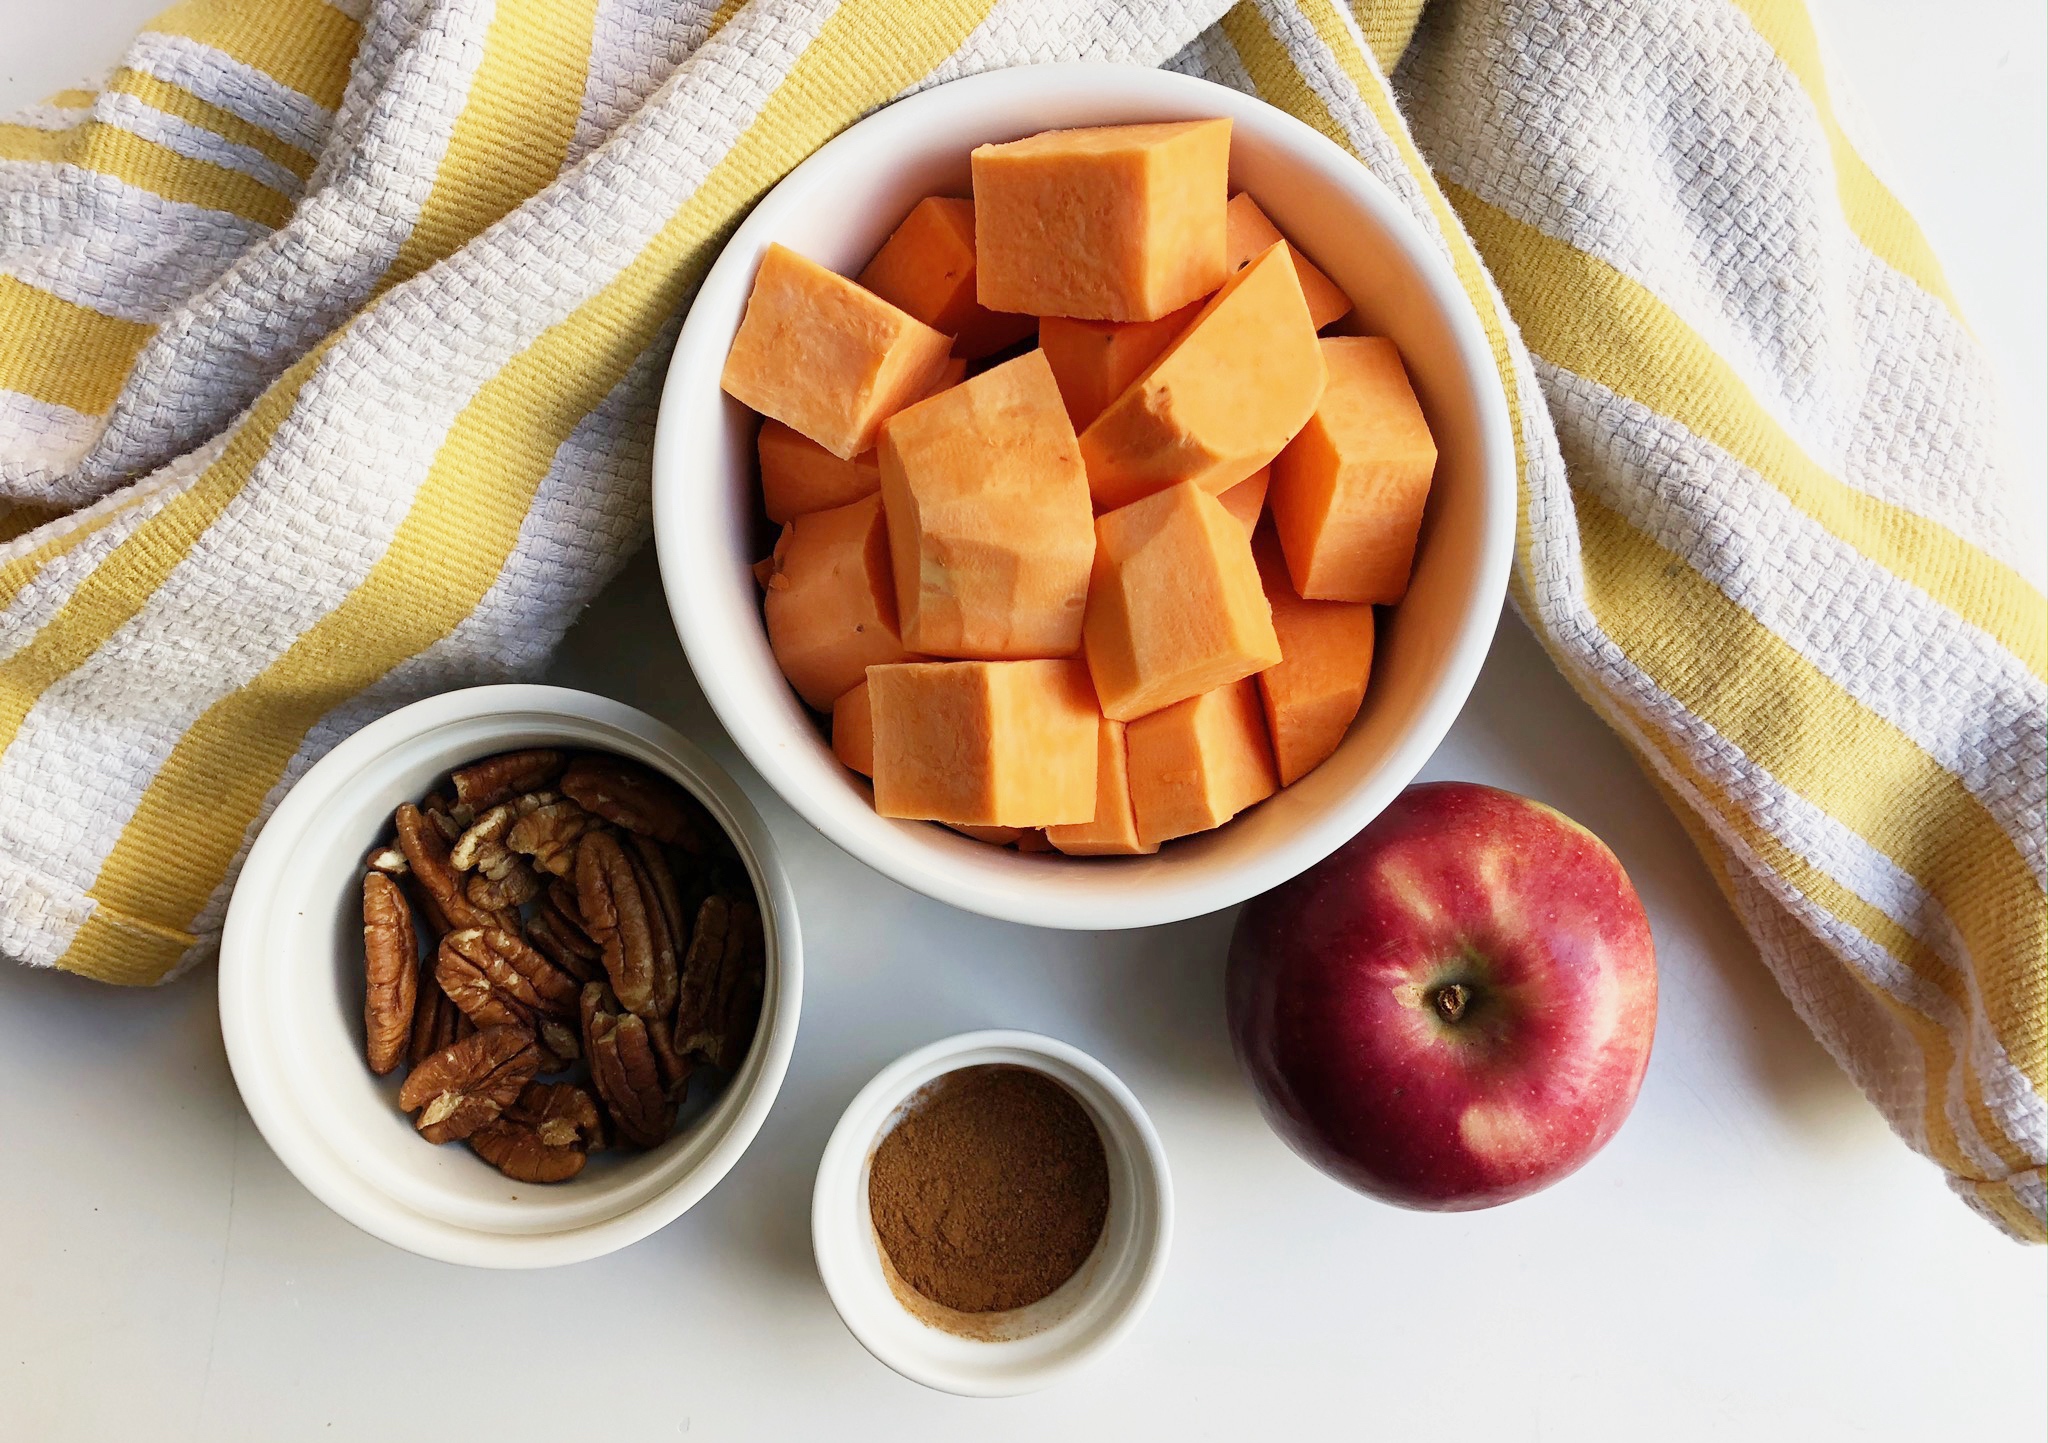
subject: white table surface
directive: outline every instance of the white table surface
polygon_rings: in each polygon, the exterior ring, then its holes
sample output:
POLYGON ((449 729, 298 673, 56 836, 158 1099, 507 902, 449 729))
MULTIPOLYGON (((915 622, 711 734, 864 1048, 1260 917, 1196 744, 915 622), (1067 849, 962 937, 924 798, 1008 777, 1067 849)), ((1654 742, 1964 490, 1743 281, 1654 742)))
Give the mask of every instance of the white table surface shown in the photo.
MULTIPOLYGON (((901 1438, 1377 1437, 1406 1439, 2039 1438, 2048 1424, 2048 1252, 2017 1248, 1970 1215, 1880 1121, 1795 1019, 1649 784, 1510 618, 1469 707, 1425 776, 1480 779, 1548 800, 1605 836, 1636 878, 1655 926, 1664 986, 1655 1055, 1633 1120, 1583 1173, 1537 1198, 1479 1216, 1414 1216, 1355 1197, 1298 1162, 1265 1130, 1234 1070, 1223 1031, 1219 974, 1229 915, 1136 934, 1080 936, 991 923, 928 902, 882 880, 811 833, 740 764, 697 692, 665 619, 651 557, 642 557, 597 605, 554 669, 557 680, 618 696, 675 722, 735 768, 769 818, 803 904, 808 981, 799 1046, 779 1103, 750 1153, 701 1205, 653 1238, 602 1261, 540 1274, 489 1274, 422 1261, 355 1232, 302 1190, 270 1153, 240 1106, 221 1050, 210 970, 149 993, 0 968, 0 1049, 10 1076, 0 1139, 0 1437, 13 1439, 901 1438), (995 1025, 1040 1029, 1093 1051, 1127 1079, 1158 1123, 1174 1166, 1180 1221, 1170 1271, 1149 1315, 1119 1351, 1063 1386, 1026 1399, 979 1403, 930 1393, 875 1364, 840 1326, 815 1276, 807 1242, 810 1174, 837 1114, 864 1079, 903 1050, 956 1030, 995 1025)), ((1828 0, 1815 6, 1864 152, 1921 218, 2009 385, 2037 581, 2042 513, 2044 30, 2039 0, 1951 0, 1938 27, 1913 0, 1828 0)), ((104 67, 160 0, 0 0, 0 111, 104 67)))

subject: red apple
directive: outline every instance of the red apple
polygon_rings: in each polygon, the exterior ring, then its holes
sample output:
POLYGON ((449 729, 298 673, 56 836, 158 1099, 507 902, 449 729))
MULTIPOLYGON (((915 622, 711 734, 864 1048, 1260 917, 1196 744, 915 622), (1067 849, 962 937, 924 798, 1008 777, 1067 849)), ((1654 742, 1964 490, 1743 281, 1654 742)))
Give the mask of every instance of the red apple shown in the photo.
POLYGON ((1435 783, 1410 787, 1361 833, 1316 867, 1245 905, 1234 935, 1228 966, 1228 1012, 1234 1046, 1270 1124, 1301 1156, 1352 1187, 1400 1205, 1434 1210, 1474 1210, 1526 1196, 1578 1169, 1613 1135, 1633 1105, 1651 1049, 1657 992, 1652 935, 1636 893, 1615 855, 1586 829, 1541 803, 1474 783, 1435 783))

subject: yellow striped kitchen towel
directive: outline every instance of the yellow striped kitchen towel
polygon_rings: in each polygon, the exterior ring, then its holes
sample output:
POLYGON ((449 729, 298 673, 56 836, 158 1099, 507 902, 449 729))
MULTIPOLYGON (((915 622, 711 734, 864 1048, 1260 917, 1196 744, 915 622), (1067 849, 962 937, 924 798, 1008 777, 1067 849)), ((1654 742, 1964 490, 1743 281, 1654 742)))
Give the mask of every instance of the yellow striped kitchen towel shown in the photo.
POLYGON ((1795 1007, 1906 1140, 1946 1168, 1961 1196, 2017 1237, 2044 1232, 2044 602, 2012 568, 1990 376, 1920 235, 1842 136, 1798 0, 850 0, 187 0, 153 22, 97 88, 63 92, 0 126, 0 953, 121 983, 153 983, 210 954, 241 853, 280 793, 340 736, 422 693, 534 673, 571 620, 649 531, 648 454, 656 385, 679 311, 735 217, 825 138, 900 93, 988 68, 1070 58, 1172 66, 1263 96, 1359 155, 1436 234, 1489 328, 1514 417, 1523 484, 1513 601, 1562 669, 1664 787, 1795 1007))

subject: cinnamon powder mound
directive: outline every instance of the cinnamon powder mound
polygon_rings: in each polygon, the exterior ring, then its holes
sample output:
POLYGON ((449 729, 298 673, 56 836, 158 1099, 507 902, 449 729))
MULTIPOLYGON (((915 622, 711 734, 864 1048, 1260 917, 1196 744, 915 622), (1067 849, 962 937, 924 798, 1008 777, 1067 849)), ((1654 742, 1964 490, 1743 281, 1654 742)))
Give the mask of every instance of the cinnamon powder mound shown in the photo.
POLYGON ((1107 1217, 1109 1188, 1106 1155, 1099 1133, 1084 1107, 1066 1088, 1037 1071, 1017 1066, 987 1065, 950 1072, 928 1085, 870 1158, 869 1207, 880 1243, 901 1279, 924 1298, 961 1313, 984 1313, 1020 1308, 1051 1294, 1078 1270, 1095 1246, 1107 1217))

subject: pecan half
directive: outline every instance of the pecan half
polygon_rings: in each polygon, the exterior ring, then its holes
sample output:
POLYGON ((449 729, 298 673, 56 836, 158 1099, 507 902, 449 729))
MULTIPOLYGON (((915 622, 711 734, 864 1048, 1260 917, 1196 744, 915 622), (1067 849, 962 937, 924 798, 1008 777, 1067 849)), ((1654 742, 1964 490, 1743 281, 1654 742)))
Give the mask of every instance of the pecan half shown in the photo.
POLYGON ((674 1040, 676 1052, 698 1056, 724 1071, 734 1071, 747 1052, 754 1032, 765 987, 765 939, 758 910, 750 900, 731 900, 714 894, 700 908, 697 927, 685 965, 674 1040))
POLYGON ((582 1089, 572 1084, 529 1083, 498 1119, 479 1128, 468 1139, 473 1150, 511 1179, 532 1183, 554 1183, 572 1178, 582 1170, 588 1151, 602 1146, 602 1124, 595 1101, 582 1089))
MULTIPOLYGON (((615 994, 628 1011, 647 1018, 661 1015, 654 1007, 661 960, 657 954, 658 922, 650 922, 650 900, 633 861, 616 836, 603 830, 585 834, 577 849, 576 872, 579 912, 590 935, 602 948, 604 967, 615 994)), ((673 970, 672 945, 667 965, 673 970)))
POLYGON ((602 975, 602 949, 590 941, 580 928, 564 919, 549 897, 544 897, 533 915, 525 924, 525 934, 529 942, 558 966, 582 982, 595 980, 602 975))
POLYGON ((616 1000, 603 983, 587 984, 581 1003, 585 1052, 590 1064, 592 1081, 622 1142, 649 1149, 666 1140, 674 1125, 675 1109, 642 1018, 616 1009, 616 1000))
POLYGON ((496 911, 515 909, 539 895, 542 883, 530 864, 506 844, 506 835, 520 818, 558 799, 551 792, 526 793, 483 811, 455 842, 449 853, 450 865, 458 871, 475 873, 466 883, 465 894, 478 907, 496 911))
POLYGON ((629 855, 647 919, 653 965, 650 1005, 644 1015, 651 1024, 671 1020, 677 999, 679 939, 676 917, 682 903, 657 844, 647 846, 662 871, 658 880, 637 847, 629 855))
POLYGON ((420 808, 408 802, 397 809, 395 823, 398 839, 417 884, 432 900, 446 922, 456 928, 506 925, 504 915, 478 906, 463 891, 461 875, 449 861, 449 844, 437 827, 420 808))
POLYGON ((569 877, 573 871, 577 848, 582 837, 599 824, 598 819, 572 800, 556 798, 518 819, 507 833, 506 842, 512 851, 531 857, 535 866, 558 877, 569 877))
POLYGON ((497 927, 459 929, 441 940, 434 975, 449 997, 482 1027, 513 1026, 531 1029, 540 1015, 564 1017, 575 1013, 579 984, 514 933, 497 927))
POLYGON ((562 1018, 547 1016, 537 1018, 536 1038, 542 1055, 538 1073, 550 1074, 564 1070, 582 1056, 578 1028, 562 1018))
POLYGON ((676 942, 679 952, 686 939, 687 918, 683 911, 680 892, 664 846, 638 833, 629 833, 628 838, 644 876, 660 904, 661 910, 671 936, 676 942))
POLYGON ((365 968, 364 1012, 367 1061, 374 1074, 385 1075, 395 1069, 405 1053, 416 1005, 418 981, 418 946, 411 911, 397 882, 381 871, 369 871, 363 878, 362 903, 365 968))
POLYGON ((457 1021, 464 1016, 442 989, 433 974, 431 960, 418 984, 418 993, 407 1053, 408 1066, 416 1067, 428 1057, 457 1041, 457 1021))
POLYGON ((408 1075, 399 1093, 401 1110, 420 1113, 414 1122, 421 1135, 436 1144, 463 1139, 498 1116, 533 1078, 537 1060, 532 1035, 517 1027, 490 1027, 458 1041, 427 1058, 408 1075))
POLYGON ((582 754, 571 763, 560 779, 559 790, 589 811, 619 827, 695 853, 704 851, 702 807, 672 780, 636 762, 608 754, 582 754))
POLYGON ((402 848, 392 844, 381 844, 371 850, 365 861, 365 865, 368 870, 380 872, 392 877, 403 877, 410 869, 402 848))
POLYGON ((475 906, 498 913, 516 912, 519 907, 540 894, 540 882, 533 869, 522 860, 515 858, 502 876, 494 878, 479 872, 470 875, 465 882, 465 896, 475 906))
POLYGON ((571 873, 553 878, 547 885, 546 900, 561 913, 562 919, 573 925, 576 932, 588 939, 588 933, 581 916, 572 867, 571 873))
POLYGON ((455 771, 449 776, 457 802, 468 805, 479 813, 517 794, 537 791, 550 785, 561 773, 568 759, 563 752, 551 749, 530 749, 494 755, 455 771))

